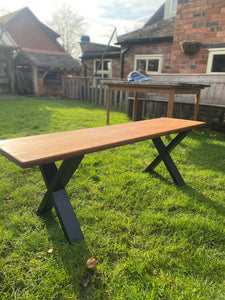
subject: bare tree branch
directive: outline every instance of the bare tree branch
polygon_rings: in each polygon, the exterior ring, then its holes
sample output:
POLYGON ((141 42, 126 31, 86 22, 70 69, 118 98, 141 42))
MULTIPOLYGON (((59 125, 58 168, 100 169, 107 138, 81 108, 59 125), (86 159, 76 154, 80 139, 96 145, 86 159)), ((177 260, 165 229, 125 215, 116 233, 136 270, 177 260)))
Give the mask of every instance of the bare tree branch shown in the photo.
POLYGON ((78 57, 80 54, 80 48, 79 44, 81 35, 84 35, 86 30, 85 25, 84 18, 78 14, 78 12, 72 10, 71 6, 65 3, 63 3, 59 10, 52 14, 52 19, 46 24, 50 27, 60 35, 59 41, 66 51, 70 53, 75 57, 78 57))

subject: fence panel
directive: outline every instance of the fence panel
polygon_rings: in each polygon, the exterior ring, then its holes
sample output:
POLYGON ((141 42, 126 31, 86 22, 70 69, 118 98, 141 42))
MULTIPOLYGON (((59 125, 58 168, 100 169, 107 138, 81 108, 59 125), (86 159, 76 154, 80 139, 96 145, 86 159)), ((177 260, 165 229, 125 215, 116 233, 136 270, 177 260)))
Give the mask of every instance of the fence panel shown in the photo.
MULTIPOLYGON (((153 80, 164 82, 180 82, 209 84, 211 87, 201 90, 201 95, 199 113, 199 120, 206 121, 210 128, 225 128, 225 75, 217 75, 199 74, 195 75, 183 74, 162 74, 154 76, 153 80)), ((106 106, 107 87, 101 78, 75 77, 63 77, 63 97, 73 99, 92 102, 98 105, 106 106)), ((148 94, 140 94, 138 99, 141 99, 139 106, 138 118, 152 118, 166 116, 167 105, 168 101, 168 95, 162 94, 156 94, 150 93, 148 94)), ((194 95, 175 95, 174 113, 174 117, 188 119, 192 119, 193 115, 194 99, 194 95)), ((128 92, 116 91, 111 91, 111 106, 117 108, 126 109, 128 116, 131 116, 132 107, 133 101, 128 92)))

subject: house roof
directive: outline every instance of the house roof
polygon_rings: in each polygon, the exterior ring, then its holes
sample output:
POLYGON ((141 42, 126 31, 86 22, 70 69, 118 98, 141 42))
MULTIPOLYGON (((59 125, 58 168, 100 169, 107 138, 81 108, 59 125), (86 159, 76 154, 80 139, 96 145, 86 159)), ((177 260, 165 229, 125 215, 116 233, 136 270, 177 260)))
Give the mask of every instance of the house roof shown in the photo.
POLYGON ((153 15, 145 24, 142 28, 128 33, 124 35, 119 36, 116 44, 136 43, 149 42, 155 42, 171 40, 173 39, 174 32, 175 18, 172 18, 164 20, 165 4, 164 2, 159 8, 153 15))
POLYGON ((63 54, 49 53, 43 53, 31 51, 21 51, 18 55, 15 60, 15 63, 21 65, 25 65, 29 64, 34 65, 39 67, 57 69, 65 69, 69 70, 81 68, 81 64, 79 60, 74 58, 68 54, 68 55, 63 54))
POLYGON ((0 23, 2 24, 6 24, 16 16, 22 9, 19 10, 11 13, 9 13, 0 17, 0 23))
POLYGON ((48 35, 50 35, 55 39, 59 37, 60 37, 60 35, 44 24, 36 17, 28 7, 26 7, 16 11, 0 17, 0 23, 5 24, 7 29, 7 27, 13 19, 24 13, 28 13, 35 21, 39 23, 39 24, 48 35))
MULTIPOLYGON (((7 30, 9 31, 12 29, 11 26, 16 27, 13 24, 16 19, 21 19, 24 14, 28 14, 39 26, 44 31, 46 35, 48 35, 50 39, 54 42, 61 51, 65 52, 64 48, 60 45, 56 39, 60 37, 60 35, 44 24, 36 17, 28 7, 26 7, 19 10, 0 17, 0 23, 4 25, 7 30)), ((16 25, 19 26, 19 23, 16 25)))
POLYGON ((154 23, 156 23, 163 20, 164 18, 165 3, 161 5, 161 6, 154 14, 146 23, 144 26, 145 27, 146 27, 154 23))
POLYGON ((13 46, 3 45, 0 43, 0 50, 3 51, 9 51, 7 52, 15 50, 17 48, 13 46))
POLYGON ((82 51, 82 57, 83 59, 94 58, 102 58, 104 54, 104 58, 120 57, 120 47, 110 46, 105 45, 96 43, 93 43, 88 41, 86 42, 82 42, 80 43, 82 51))
POLYGON ((148 25, 145 25, 143 28, 136 30, 124 35, 118 37, 117 42, 116 44, 120 44, 135 43, 161 41, 168 40, 172 40, 173 38, 174 32, 175 18, 165 20, 161 21, 148 25))

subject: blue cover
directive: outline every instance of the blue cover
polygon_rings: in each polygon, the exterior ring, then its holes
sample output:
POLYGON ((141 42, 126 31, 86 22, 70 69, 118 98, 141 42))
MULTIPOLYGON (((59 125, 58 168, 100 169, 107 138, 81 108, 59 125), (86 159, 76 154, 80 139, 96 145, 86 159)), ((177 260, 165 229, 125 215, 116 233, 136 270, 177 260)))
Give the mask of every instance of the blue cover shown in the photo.
POLYGON ((153 80, 151 79, 153 78, 149 78, 137 71, 135 71, 131 72, 128 76, 128 81, 136 81, 140 82, 153 80))

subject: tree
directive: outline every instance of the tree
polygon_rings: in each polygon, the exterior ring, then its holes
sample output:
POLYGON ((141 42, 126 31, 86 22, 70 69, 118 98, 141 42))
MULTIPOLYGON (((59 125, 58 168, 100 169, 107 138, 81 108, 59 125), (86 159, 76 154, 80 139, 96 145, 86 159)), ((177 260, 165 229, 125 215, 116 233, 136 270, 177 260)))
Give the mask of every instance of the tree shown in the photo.
POLYGON ((64 48, 67 52, 71 53, 72 56, 77 57, 80 55, 80 47, 79 45, 80 37, 85 34, 85 26, 84 17, 80 16, 78 12, 73 11, 70 5, 63 3, 61 7, 57 11, 53 13, 52 18, 49 22, 47 22, 48 26, 50 27, 60 35, 59 42, 64 48))

